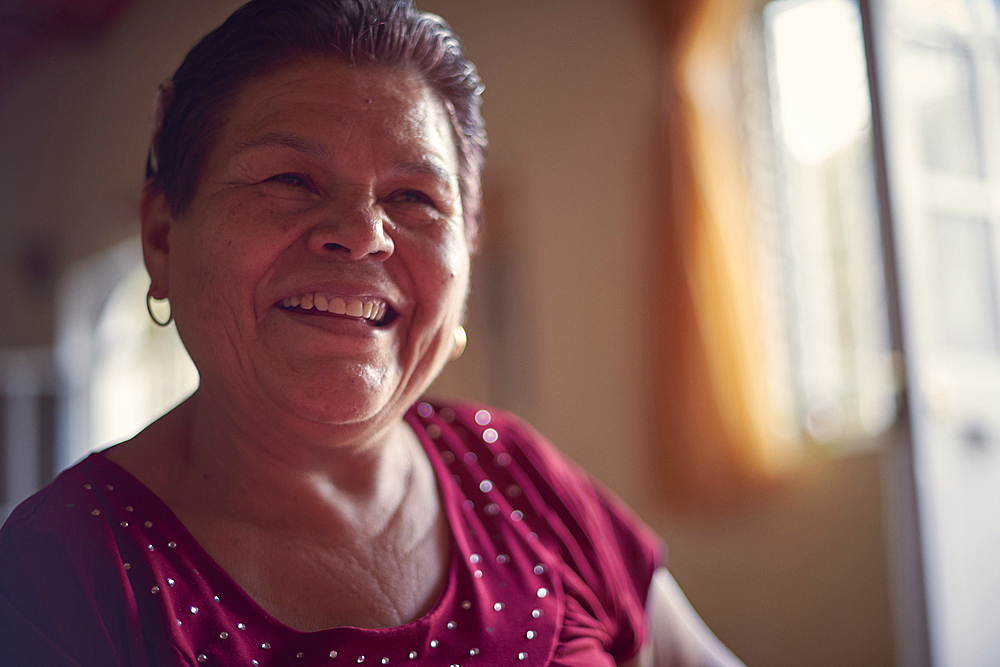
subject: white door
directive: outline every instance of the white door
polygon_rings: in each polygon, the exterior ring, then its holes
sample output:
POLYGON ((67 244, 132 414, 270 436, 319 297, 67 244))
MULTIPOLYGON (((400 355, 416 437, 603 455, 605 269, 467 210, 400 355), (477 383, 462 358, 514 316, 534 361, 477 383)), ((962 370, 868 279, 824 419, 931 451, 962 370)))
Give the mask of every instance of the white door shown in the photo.
POLYGON ((998 316, 1000 256, 1000 3, 995 0, 889 0, 873 5, 874 44, 878 74, 906 356, 913 437, 913 457, 932 664, 944 667, 985 667, 1000 664, 1000 320, 998 316))

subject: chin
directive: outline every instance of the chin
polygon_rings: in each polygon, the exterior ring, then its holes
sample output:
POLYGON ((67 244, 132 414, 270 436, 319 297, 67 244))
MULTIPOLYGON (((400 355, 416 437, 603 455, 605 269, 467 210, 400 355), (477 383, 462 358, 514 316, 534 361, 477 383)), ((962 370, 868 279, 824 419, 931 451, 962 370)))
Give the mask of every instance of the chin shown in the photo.
MULTIPOLYGON (((373 369, 365 369, 365 372, 337 375, 334 381, 327 376, 296 383, 295 388, 283 387, 277 392, 270 392, 274 401, 289 414, 315 424, 348 426, 355 425, 375 424, 392 412, 399 398, 397 383, 390 381, 384 372, 377 372, 373 369)), ((397 411, 402 412, 408 406, 401 406, 397 411)))

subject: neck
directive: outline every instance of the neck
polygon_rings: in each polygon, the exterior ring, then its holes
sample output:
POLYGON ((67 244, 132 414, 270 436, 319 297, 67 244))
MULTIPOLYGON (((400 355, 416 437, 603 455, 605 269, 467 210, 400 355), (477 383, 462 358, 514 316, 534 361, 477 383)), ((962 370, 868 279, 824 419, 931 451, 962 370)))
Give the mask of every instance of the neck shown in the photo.
POLYGON ((127 444, 138 443, 139 467, 138 477, 188 521, 213 520, 240 521, 270 529, 293 530, 299 525, 314 531, 318 521, 337 526, 337 534, 375 533, 383 530, 412 490, 412 480, 417 463, 428 466, 416 436, 401 418, 379 428, 333 428, 317 424, 264 425, 237 421, 201 390, 127 444))

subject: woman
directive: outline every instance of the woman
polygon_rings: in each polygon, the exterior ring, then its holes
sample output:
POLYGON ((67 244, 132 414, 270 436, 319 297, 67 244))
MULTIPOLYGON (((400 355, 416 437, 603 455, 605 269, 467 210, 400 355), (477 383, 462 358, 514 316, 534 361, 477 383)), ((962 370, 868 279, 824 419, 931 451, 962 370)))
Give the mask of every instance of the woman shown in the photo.
POLYGON ((739 664, 702 626, 662 568, 658 540, 525 425, 511 416, 474 406, 421 403, 420 396, 456 349, 480 218, 479 178, 486 141, 479 109, 480 80, 446 25, 402 0, 260 0, 246 5, 195 47, 159 96, 142 213, 142 237, 152 299, 167 299, 180 336, 200 372, 201 386, 188 400, 125 443, 88 457, 16 510, 0 532, 0 665, 334 665, 339 664, 496 665, 739 664))

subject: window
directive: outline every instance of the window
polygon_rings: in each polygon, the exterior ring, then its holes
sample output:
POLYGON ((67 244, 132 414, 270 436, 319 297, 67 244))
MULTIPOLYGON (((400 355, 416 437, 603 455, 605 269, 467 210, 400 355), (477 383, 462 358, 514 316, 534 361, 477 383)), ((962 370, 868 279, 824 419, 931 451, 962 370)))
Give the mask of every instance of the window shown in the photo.
POLYGON ((747 45, 764 51, 758 85, 768 91, 767 99, 746 129, 750 180, 759 207, 755 215, 764 298, 769 311, 764 323, 771 392, 784 399, 784 411, 804 440, 829 447, 856 446, 883 432, 895 419, 895 387, 888 324, 873 160, 871 110, 860 16, 857 4, 848 0, 779 0, 766 4, 759 29, 764 43, 747 45))

